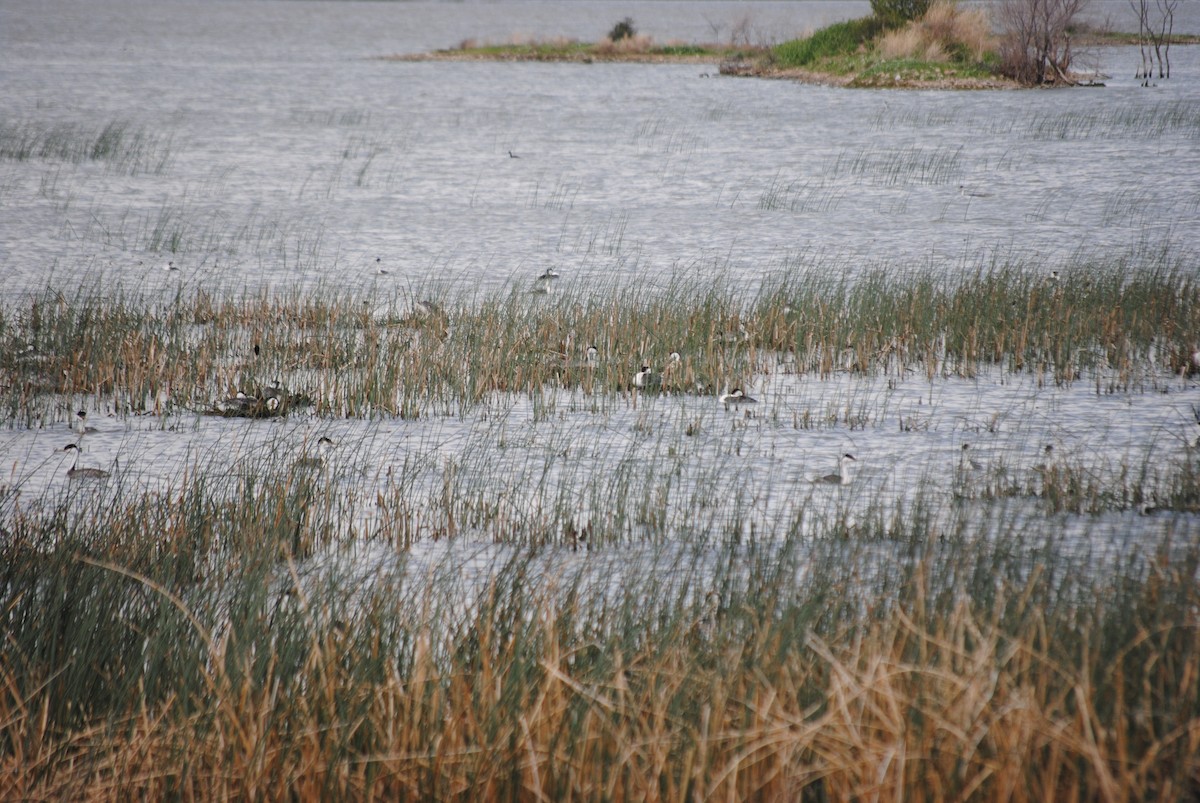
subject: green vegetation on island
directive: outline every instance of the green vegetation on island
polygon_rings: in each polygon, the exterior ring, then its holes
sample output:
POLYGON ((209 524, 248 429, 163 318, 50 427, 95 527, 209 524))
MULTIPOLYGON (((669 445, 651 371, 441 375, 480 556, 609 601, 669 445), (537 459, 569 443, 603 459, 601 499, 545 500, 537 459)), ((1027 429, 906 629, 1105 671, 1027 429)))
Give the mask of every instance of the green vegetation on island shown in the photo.
POLYGON ((994 7, 965 7, 952 0, 872 0, 872 15, 839 22, 805 36, 776 44, 752 43, 744 30, 735 30, 727 44, 657 43, 649 36, 638 33, 631 18, 620 20, 601 41, 590 43, 568 38, 500 43, 462 42, 458 47, 401 59, 495 60, 677 62, 718 62, 721 74, 789 78, 854 87, 990 88, 1059 84, 1096 84, 1098 75, 1072 69, 1079 47, 1094 44, 1142 44, 1148 53, 1169 53, 1170 43, 1192 44, 1200 38, 1178 35, 1147 39, 1146 28, 1136 34, 1093 29, 1077 21, 1080 0, 1007 0, 994 7), (1052 5, 1054 13, 1042 13, 1052 5))

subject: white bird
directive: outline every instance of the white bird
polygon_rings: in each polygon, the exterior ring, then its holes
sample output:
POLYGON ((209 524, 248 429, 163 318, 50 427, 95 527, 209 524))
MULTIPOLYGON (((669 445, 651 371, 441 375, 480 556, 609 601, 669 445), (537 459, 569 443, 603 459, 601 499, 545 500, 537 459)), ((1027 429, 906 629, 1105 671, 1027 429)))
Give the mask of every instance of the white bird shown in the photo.
POLYGON ((960 465, 963 470, 970 470, 977 471, 983 468, 982 464, 970 457, 968 453, 970 447, 970 443, 963 443, 961 449, 961 460, 960 465))
POLYGON ((336 445, 332 439, 326 436, 322 436, 317 443, 317 454, 303 457, 299 459, 293 464, 293 468, 298 469, 317 469, 323 467, 325 457, 336 445))
POLYGON ((846 485, 851 482, 851 478, 849 464, 857 460, 852 454, 846 453, 839 458, 839 472, 825 475, 814 479, 813 482, 817 484, 825 484, 846 485))
POLYGON ((66 472, 68 477, 72 479, 105 479, 111 476, 109 472, 101 469, 89 467, 78 467, 78 458, 80 451, 78 445, 74 443, 70 443, 63 447, 63 451, 69 452, 74 451, 75 455, 72 465, 66 472))
POLYGON ((173 261, 169 261, 164 265, 162 266, 162 270, 167 271, 176 271, 180 269, 173 261))
POLYGON ((653 373, 652 369, 647 365, 643 365, 641 369, 634 377, 634 387, 639 388, 646 389, 657 386, 661 384, 661 378, 653 373))
POLYGON ((586 365, 594 367, 598 362, 599 354, 597 347, 592 345, 587 348, 585 355, 585 361, 586 365))
POLYGON ((86 424, 86 420, 87 412, 82 409, 77 412, 74 427, 75 432, 81 436, 96 433, 100 430, 86 424))
POLYGON ((383 265, 381 257, 377 257, 375 261, 376 270, 379 275, 389 275, 389 270, 383 265))
POLYGON ((719 399, 727 408, 731 405, 736 406, 752 404, 757 404, 757 399, 746 395, 739 387, 721 395, 719 399))

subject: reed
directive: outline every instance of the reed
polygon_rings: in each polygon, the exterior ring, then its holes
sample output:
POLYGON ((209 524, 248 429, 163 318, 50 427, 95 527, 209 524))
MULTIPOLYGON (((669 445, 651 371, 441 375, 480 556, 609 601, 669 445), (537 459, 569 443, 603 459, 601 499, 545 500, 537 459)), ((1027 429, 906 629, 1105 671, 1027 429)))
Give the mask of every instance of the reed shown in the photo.
MULTIPOLYGON (((1167 534, 1139 557, 1102 569, 1057 547, 1053 524, 1037 531, 1001 513, 992 539, 968 524, 948 542, 934 536, 919 499, 906 515, 868 521, 849 542, 834 528, 811 542, 787 537, 573 553, 496 549, 472 580, 462 572, 462 551, 449 550, 443 564, 420 565, 416 553, 378 550, 362 561, 338 559, 337 537, 320 522, 337 520, 330 495, 306 494, 271 462, 258 460, 221 485, 199 467, 168 497, 127 493, 96 507, 68 498, 36 515, 8 509, 0 585, 6 640, 0 648, 0 784, 6 796, 114 799, 135 795, 457 798, 465 796, 684 800, 696 797, 840 798, 923 789, 941 797, 1019 800, 1099 797, 1185 799, 1200 789, 1200 619, 1196 575, 1200 553, 1167 534), (296 547, 295 527, 312 528, 313 559, 296 547)), ((638 507, 637 493, 610 499, 612 509, 638 507)))
POLYGON ((128 121, 114 120, 97 130, 69 124, 50 124, 31 121, 7 122, 0 123, 0 159, 19 161, 37 160, 73 163, 100 162, 119 172, 131 175, 163 172, 170 163, 172 143, 170 138, 161 138, 135 128, 128 121))
POLYGON ((444 301, 429 315, 406 300, 328 290, 234 295, 183 289, 169 299, 100 290, 101 280, 68 294, 53 288, 0 309, 4 405, 13 420, 45 420, 54 397, 85 394, 124 413, 172 410, 214 412, 237 393, 258 398, 269 390, 322 416, 351 417, 467 412, 496 392, 534 394, 555 387, 602 395, 627 394, 643 363, 663 372, 661 392, 713 394, 780 367, 826 377, 836 372, 972 377, 988 365, 1035 375, 1040 381, 1068 384, 1088 378, 1103 392, 1148 386, 1173 373, 1194 372, 1199 290, 1191 274, 1162 257, 1163 268, 1132 268, 1121 261, 1083 266, 1053 275, 1013 264, 986 265, 958 279, 922 272, 869 271, 852 284, 822 277, 822 272, 782 272, 751 299, 719 280, 705 283, 676 276, 664 289, 625 285, 534 295, 522 286, 478 300, 444 301), (595 366, 584 362, 589 344, 601 354, 595 366), (667 360, 671 351, 684 355, 677 366, 667 360))

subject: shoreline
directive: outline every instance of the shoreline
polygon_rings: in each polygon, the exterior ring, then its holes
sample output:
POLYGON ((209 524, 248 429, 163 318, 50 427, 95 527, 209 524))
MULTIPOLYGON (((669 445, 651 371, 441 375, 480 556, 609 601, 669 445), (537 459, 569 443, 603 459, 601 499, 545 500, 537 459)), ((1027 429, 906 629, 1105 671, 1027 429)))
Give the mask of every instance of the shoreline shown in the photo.
MULTIPOLYGON (((602 63, 712 65, 714 70, 700 77, 721 76, 787 80, 819 86, 870 89, 946 90, 951 91, 1004 90, 1035 88, 999 75, 981 76, 946 75, 933 78, 897 72, 867 70, 843 73, 794 67, 775 67, 770 62, 771 47, 735 47, 710 44, 650 46, 643 49, 615 49, 594 43, 569 42, 564 44, 530 42, 526 43, 443 49, 419 53, 378 56, 379 60, 405 62, 550 62, 580 64, 602 63), (676 53, 667 51, 675 47, 683 47, 696 52, 676 53)), ((1078 33, 1076 41, 1080 47, 1136 47, 1139 43, 1134 33, 1099 33, 1090 31, 1078 33)), ((1076 83, 1067 85, 1083 88, 1103 86, 1104 76, 1075 74, 1076 83)), ((1172 41, 1172 46, 1200 45, 1200 34, 1183 34, 1172 41)), ((929 67, 938 71, 938 63, 932 62, 929 67)))

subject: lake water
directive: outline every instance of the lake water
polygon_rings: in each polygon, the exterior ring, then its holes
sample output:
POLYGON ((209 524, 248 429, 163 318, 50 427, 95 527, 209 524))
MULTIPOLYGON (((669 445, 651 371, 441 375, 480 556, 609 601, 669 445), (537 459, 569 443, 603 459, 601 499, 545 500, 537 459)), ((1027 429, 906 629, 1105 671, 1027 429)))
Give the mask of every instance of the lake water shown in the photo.
MULTIPOLYGON (((594 40, 626 15, 655 40, 776 42, 869 11, 867 2, 174 2, 7 0, 0 5, 0 126, 38 132, 97 132, 114 123, 141 143, 133 161, 0 160, 0 276, 5 296, 95 280, 132 289, 307 287, 372 290, 404 301, 433 290, 449 295, 497 291, 554 266, 575 289, 620 278, 655 288, 677 275, 722 276, 752 292, 764 279, 803 263, 852 277, 865 269, 958 271, 1010 259, 1042 271, 1125 254, 1135 266, 1165 251, 1194 268, 1200 201, 1200 46, 1172 49, 1172 78, 1145 89, 1135 79, 1137 48, 1102 48, 1085 55, 1109 78, 1105 88, 995 92, 853 91, 779 81, 716 77, 716 65, 421 63, 379 58, 478 41, 563 36, 594 40)), ((563 486, 602 482, 615 453, 643 462, 651 482, 657 449, 683 444, 672 427, 695 414, 712 436, 679 448, 672 460, 696 466, 675 506, 685 526, 690 495, 718 481, 713 465, 733 460, 737 482, 719 486, 724 495, 754 488, 743 511, 769 524, 792 515, 798 488, 849 448, 859 453, 865 500, 900 499, 954 469, 962 441, 1028 471, 1047 442, 1102 471, 1145 464, 1152 452, 1179 460, 1200 394, 1187 383, 1105 399, 1083 384, 1058 389, 1002 376, 884 389, 874 380, 775 377, 759 377, 754 390, 772 412, 739 427, 709 398, 663 399, 639 410, 620 404, 598 416, 557 400, 569 413, 545 422, 520 398, 501 405, 521 447, 502 458, 511 483, 486 492, 512 496, 555 463, 537 492, 560 500, 563 486), (873 412, 864 430, 799 431, 789 425, 797 408, 839 407, 858 398, 873 412), (590 459, 555 462, 546 456, 563 440, 581 441, 590 459), (896 426, 906 414, 922 421, 916 433, 896 426)), ((117 414, 105 400, 64 401, 62 420, 2 434, 0 456, 32 498, 64 487, 60 447, 70 409, 92 403, 105 431, 91 439, 89 459, 101 465, 120 458, 149 486, 170 482, 189 455, 311 442, 320 430, 354 447, 344 479, 370 498, 391 464, 418 458, 428 464, 428 486, 437 487, 447 460, 467 461, 494 442, 496 430, 469 419, 408 422, 302 421, 264 425, 197 419, 181 432, 117 414)), ((1129 28, 1124 1, 1092 4, 1091 16, 1129 28)), ((1175 30, 1200 33, 1200 4, 1183 4, 1175 30)), ((1113 534, 1131 529, 1123 513, 1105 526, 1113 534)), ((1197 531, 1186 516, 1168 526, 1197 531)), ((535 516, 545 499, 521 502, 535 516)))
MULTIPOLYGON (((750 41, 779 41, 835 19, 866 13, 867 3, 570 3, 6 2, 0 12, 0 81, 5 125, 74 126, 97 132, 113 122, 145 136, 145 164, 124 171, 102 164, 3 164, 0 264, 9 292, 99 269, 134 286, 161 280, 144 270, 174 256, 184 278, 204 285, 374 280, 373 260, 382 259, 399 285, 441 280, 485 288, 556 265, 570 278, 623 275, 654 281, 677 270, 722 271, 750 284, 806 253, 834 256, 848 269, 884 262, 959 264, 987 254, 1033 255, 1051 261, 1091 249, 1104 254, 1151 244, 1189 246, 1200 206, 1199 47, 1173 49, 1174 78, 1148 90, 1136 83, 1137 49, 1102 50, 1092 55, 1112 78, 1103 90, 981 93, 848 91, 784 82, 699 77, 714 66, 393 63, 374 57, 451 46, 470 36, 489 41, 561 35, 595 39, 626 14, 659 41, 727 39, 744 20, 750 41), (1152 130, 1165 107, 1183 118, 1165 131, 1152 130)), ((1120 3, 1096 6, 1119 20, 1120 3)))

